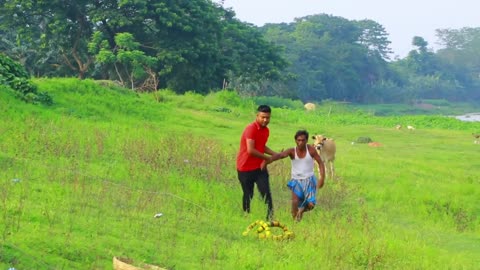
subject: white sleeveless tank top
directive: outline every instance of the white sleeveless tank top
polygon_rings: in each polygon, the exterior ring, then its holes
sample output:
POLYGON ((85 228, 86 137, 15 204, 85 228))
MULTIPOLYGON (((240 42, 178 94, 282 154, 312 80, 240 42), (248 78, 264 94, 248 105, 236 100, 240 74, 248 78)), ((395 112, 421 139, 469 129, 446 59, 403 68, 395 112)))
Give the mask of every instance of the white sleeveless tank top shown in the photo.
POLYGON ((295 158, 291 160, 291 175, 293 179, 305 179, 310 177, 314 175, 314 164, 313 159, 309 153, 307 145, 306 146, 306 154, 304 158, 299 158, 297 154, 296 147, 295 148, 295 158))

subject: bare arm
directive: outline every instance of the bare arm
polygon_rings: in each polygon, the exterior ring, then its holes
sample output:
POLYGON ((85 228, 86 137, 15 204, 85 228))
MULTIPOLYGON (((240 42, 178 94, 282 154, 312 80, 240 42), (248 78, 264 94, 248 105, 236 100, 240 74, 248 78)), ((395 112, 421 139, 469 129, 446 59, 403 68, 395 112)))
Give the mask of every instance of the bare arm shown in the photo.
POLYGON ((272 156, 276 154, 278 153, 272 150, 267 146, 265 146, 265 153, 266 153, 272 156))
POLYGON ((280 159, 282 159, 292 155, 291 153, 295 149, 291 148, 289 149, 288 149, 278 153, 274 153, 269 160, 263 162, 261 167, 263 171, 263 169, 267 166, 266 165, 280 159))
POLYGON ((312 157, 317 163, 319 171, 319 178, 317 184, 317 190, 323 187, 325 179, 325 169, 324 164, 315 148, 314 147, 309 145, 308 147, 310 154, 312 157))
MULTIPOLYGON (((252 156, 268 161, 270 158, 270 157, 260 152, 256 149, 255 148, 255 140, 251 139, 247 139, 247 153, 252 156)), ((266 152, 268 154, 267 150, 266 152)), ((267 149, 267 147, 265 148, 267 149)))
POLYGON ((294 150, 294 148, 290 148, 278 153, 274 153, 276 154, 272 155, 271 162, 288 157, 292 157, 292 154, 294 150))

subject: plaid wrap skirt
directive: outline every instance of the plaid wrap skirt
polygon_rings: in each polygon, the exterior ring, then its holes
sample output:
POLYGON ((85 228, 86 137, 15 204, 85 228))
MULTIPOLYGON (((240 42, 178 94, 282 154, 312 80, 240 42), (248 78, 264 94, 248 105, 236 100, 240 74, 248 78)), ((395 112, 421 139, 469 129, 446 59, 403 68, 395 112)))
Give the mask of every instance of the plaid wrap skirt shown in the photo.
POLYGON ((311 177, 303 179, 292 179, 287 183, 287 187, 295 193, 300 200, 299 209, 304 208, 310 203, 316 204, 316 190, 317 180, 314 174, 311 177))

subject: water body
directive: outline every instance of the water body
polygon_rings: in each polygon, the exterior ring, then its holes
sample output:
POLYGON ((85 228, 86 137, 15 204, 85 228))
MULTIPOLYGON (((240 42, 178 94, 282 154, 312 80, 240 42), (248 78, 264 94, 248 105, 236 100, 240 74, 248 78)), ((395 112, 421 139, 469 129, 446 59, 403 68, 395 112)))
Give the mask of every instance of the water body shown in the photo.
POLYGON ((461 120, 461 121, 474 122, 480 121, 480 112, 476 112, 478 113, 470 113, 458 116, 455 116, 455 118, 461 120))

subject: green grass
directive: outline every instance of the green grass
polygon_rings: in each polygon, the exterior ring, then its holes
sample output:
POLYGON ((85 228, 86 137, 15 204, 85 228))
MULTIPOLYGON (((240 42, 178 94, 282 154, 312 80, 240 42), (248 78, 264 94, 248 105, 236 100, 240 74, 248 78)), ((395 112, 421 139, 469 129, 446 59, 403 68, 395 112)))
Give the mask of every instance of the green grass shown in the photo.
POLYGON ((354 108, 366 111, 371 114, 379 116, 410 115, 416 115, 420 114, 427 115, 461 115, 473 112, 478 109, 478 104, 473 103, 451 103, 445 100, 439 100, 431 99, 429 100, 419 100, 418 104, 411 105, 405 104, 370 104, 366 105, 364 104, 360 105, 360 104, 353 105, 354 108))
POLYGON ((474 269, 479 266, 480 240, 480 171, 477 167, 479 145, 474 145, 471 133, 480 131, 480 123, 467 123, 441 116, 399 116, 379 117, 326 103, 311 113, 301 109, 273 108, 269 146, 276 150, 294 146, 294 131, 303 128, 335 138, 337 145, 336 180, 328 180, 319 194, 317 207, 299 223, 294 223, 290 215, 290 192, 286 187, 290 166, 288 159, 269 165, 276 218, 296 234, 292 241, 258 240, 253 232, 243 237, 242 232, 253 222, 265 216, 266 209, 256 193, 252 205, 252 213, 245 217, 241 210, 241 189, 236 177, 235 156, 243 128, 254 119, 255 101, 240 98, 229 91, 200 96, 194 93, 178 96, 166 90, 148 94, 137 94, 121 88, 105 87, 93 81, 79 81, 75 79, 38 79, 39 91, 48 91, 56 103, 49 107, 23 103, 4 87, 0 91, 0 268, 33 269, 112 269, 113 255, 172 269, 474 269), (364 144, 352 144, 359 136, 367 136, 383 145, 375 149, 364 144), (394 130, 397 123, 415 125, 416 131, 394 130), (153 218, 158 213, 164 214, 159 218, 153 218))

